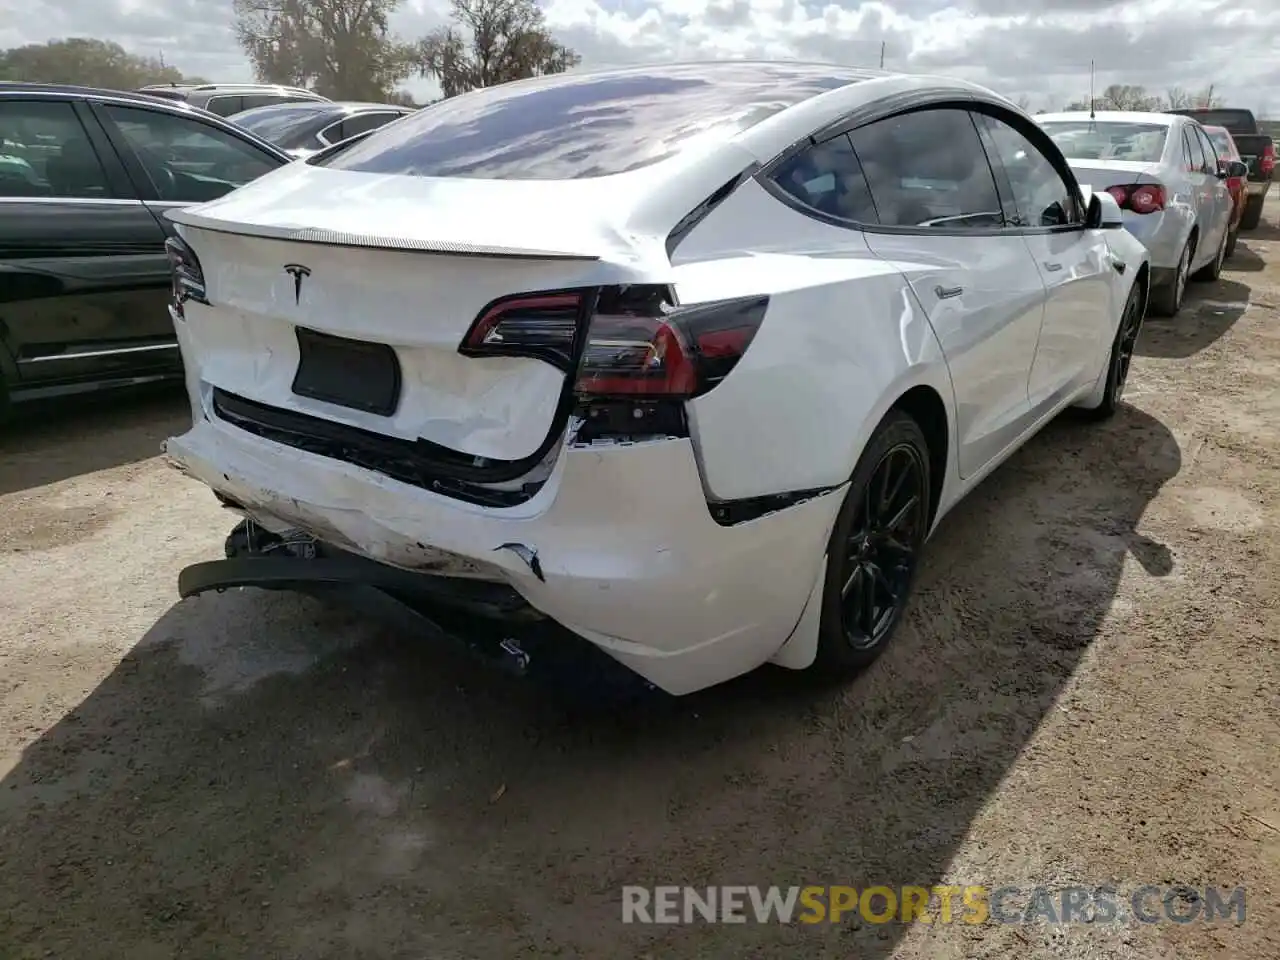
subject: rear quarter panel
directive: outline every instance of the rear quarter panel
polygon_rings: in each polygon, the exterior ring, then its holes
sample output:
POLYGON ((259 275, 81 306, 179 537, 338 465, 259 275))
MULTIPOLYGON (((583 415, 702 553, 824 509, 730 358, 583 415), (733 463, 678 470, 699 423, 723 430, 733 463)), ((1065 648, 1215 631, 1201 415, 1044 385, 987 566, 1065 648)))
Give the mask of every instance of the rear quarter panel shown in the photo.
POLYGON ((900 396, 915 385, 926 385, 937 391, 948 411, 949 432, 954 434, 952 385, 934 331, 901 274, 870 251, 860 232, 819 222, 783 205, 753 180, 743 185, 689 235, 674 256, 676 290, 685 304, 765 292, 772 297, 767 315, 751 346, 728 377, 711 392, 689 403, 691 428, 707 494, 714 499, 735 499, 842 484, 848 480, 872 431, 900 396))

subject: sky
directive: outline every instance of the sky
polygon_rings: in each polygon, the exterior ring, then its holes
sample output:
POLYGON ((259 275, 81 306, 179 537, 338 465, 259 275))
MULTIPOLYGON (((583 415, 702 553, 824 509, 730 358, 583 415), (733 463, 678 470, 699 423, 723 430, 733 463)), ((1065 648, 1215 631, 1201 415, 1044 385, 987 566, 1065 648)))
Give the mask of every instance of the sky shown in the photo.
MULTIPOLYGON (((1028 96, 1033 109, 1053 109, 1088 96, 1090 59, 1096 61, 1096 89, 1115 83, 1142 85, 1155 94, 1176 86, 1194 92, 1212 84, 1226 102, 1280 120, 1280 2, 1273 0, 837 0, 541 0, 556 37, 581 53, 584 67, 679 59, 778 57, 878 66, 883 43, 885 68, 965 77, 1013 98, 1028 96)), ((231 26, 232 0, 0 0, 0 48, 73 36, 87 36, 116 41, 132 52, 157 56, 187 73, 227 82, 252 79, 251 69, 236 45, 231 26)), ((403 0, 392 26, 405 39, 417 37, 445 21, 448 0, 403 0)), ((419 97, 434 95, 434 83, 415 81, 405 85, 419 97)))

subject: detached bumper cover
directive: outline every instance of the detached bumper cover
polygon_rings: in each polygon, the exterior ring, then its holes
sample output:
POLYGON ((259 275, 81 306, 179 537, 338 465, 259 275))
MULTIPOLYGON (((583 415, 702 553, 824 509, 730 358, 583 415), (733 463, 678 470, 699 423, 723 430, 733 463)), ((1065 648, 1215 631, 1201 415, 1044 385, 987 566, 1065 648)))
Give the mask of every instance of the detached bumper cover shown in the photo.
POLYGON ((167 441, 166 452, 175 466, 238 504, 267 527, 293 526, 344 550, 405 570, 507 582, 533 606, 669 693, 688 693, 747 672, 773 657, 797 628, 821 567, 826 540, 843 495, 842 488, 745 523, 723 528, 710 517, 689 439, 566 447, 547 483, 532 499, 516 507, 497 509, 467 504, 331 459, 282 446, 204 417, 187 433, 167 441))

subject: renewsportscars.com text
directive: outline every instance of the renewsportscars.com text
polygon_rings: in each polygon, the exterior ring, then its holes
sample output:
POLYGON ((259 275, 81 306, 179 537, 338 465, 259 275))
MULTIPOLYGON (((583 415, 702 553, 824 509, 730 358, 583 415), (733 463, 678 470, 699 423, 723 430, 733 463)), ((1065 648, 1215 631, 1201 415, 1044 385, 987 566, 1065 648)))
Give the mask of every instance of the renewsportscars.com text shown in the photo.
POLYGON ((1179 885, 1143 885, 1124 890, 1106 886, 1025 887, 972 885, 936 886, 814 886, 624 887, 622 891, 622 922, 653 924, 726 923, 822 924, 855 919, 870 923, 1064 923, 1179 923, 1224 921, 1242 924, 1246 914, 1246 890, 1242 887, 1194 887, 1179 885))

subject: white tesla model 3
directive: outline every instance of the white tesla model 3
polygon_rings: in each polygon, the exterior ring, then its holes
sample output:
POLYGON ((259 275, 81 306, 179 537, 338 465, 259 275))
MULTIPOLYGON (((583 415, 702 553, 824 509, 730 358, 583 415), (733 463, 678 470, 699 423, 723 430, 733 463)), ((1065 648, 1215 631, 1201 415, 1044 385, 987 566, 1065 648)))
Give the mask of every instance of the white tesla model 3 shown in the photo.
POLYGON ((174 314, 195 418, 191 430, 166 442, 172 462, 271 532, 298 530, 369 565, 463 589, 499 585, 671 694, 692 692, 769 663, 838 673, 864 667, 884 649, 900 620, 928 533, 961 497, 1066 406, 1113 414, 1124 387, 1148 292, 1149 260, 1110 196, 1080 187, 1060 151, 1029 116, 990 91, 961 81, 789 62, 710 62, 575 73, 507 84, 444 100, 368 135, 284 168, 210 203, 173 212, 174 314))

